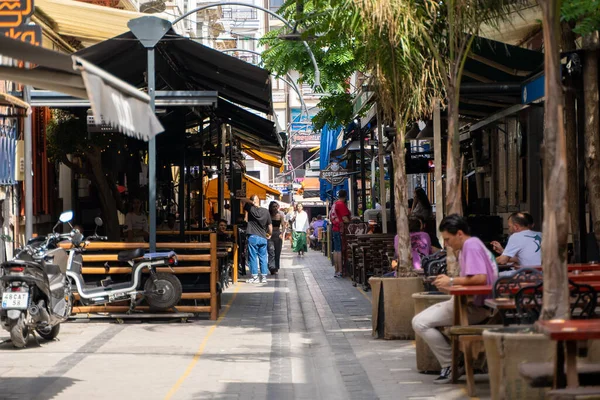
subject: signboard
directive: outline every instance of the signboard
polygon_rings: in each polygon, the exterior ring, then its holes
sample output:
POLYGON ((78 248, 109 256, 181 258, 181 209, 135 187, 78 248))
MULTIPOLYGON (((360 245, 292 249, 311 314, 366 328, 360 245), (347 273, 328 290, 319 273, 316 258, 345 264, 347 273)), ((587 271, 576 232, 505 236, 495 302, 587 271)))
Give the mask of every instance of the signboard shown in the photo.
POLYGON ((545 96, 545 77, 542 73, 542 75, 522 85, 521 92, 522 104, 528 104, 541 98, 545 96))
POLYGON ((348 171, 340 166, 338 162, 331 162, 325 169, 320 172, 320 178, 327 181, 333 185, 339 185, 343 183, 346 178, 348 171))
POLYGON ((26 25, 27 18, 33 14, 34 10, 33 0, 0 0, 0 35, 32 44, 37 46, 41 45, 42 37, 42 32, 41 27, 33 25, 26 25))
POLYGON ((40 26, 36 25, 22 25, 22 26, 10 28, 0 28, 0 35, 8 37, 15 40, 19 40, 30 44, 36 46, 41 46, 42 42, 42 30, 40 26))
POLYGON ((32 15, 34 11, 33 0, 0 0, 0 28, 13 28, 21 26, 26 22, 26 18, 32 15))

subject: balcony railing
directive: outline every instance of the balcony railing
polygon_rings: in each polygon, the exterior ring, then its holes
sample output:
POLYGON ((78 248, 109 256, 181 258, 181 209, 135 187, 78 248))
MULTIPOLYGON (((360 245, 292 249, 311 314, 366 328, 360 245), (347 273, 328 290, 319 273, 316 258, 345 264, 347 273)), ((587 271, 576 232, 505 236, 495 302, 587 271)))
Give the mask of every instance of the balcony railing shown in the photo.
POLYGON ((226 8, 222 8, 222 19, 227 20, 258 20, 257 14, 257 10, 253 9, 248 9, 226 8))

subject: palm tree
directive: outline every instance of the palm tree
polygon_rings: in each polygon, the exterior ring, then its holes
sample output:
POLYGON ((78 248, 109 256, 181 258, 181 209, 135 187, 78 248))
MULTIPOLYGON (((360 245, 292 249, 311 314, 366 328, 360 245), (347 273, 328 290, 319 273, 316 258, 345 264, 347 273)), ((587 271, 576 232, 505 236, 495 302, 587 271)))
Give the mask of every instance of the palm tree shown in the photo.
POLYGON ((423 39, 421 32, 425 29, 423 16, 428 15, 428 9, 434 6, 434 2, 424 1, 407 1, 353 0, 354 5, 367 23, 363 23, 361 33, 366 46, 364 50, 370 57, 366 58, 366 65, 371 72, 377 97, 377 103, 382 112, 383 121, 394 124, 396 129, 393 158, 396 219, 397 234, 399 238, 398 253, 398 277, 414 275, 411 252, 410 234, 408 229, 407 190, 407 180, 405 164, 405 135, 408 122, 431 114, 435 98, 440 97, 443 86, 439 65, 432 53, 427 51, 428 45, 423 39))
POLYGON ((562 89, 560 58, 560 12, 562 0, 537 0, 542 10, 543 22, 545 81, 544 154, 543 166, 544 170, 544 194, 543 249, 542 260, 544 279, 543 307, 540 319, 569 318, 569 295, 567 275, 567 248, 568 238, 567 179, 566 140, 564 128, 564 97, 562 89))

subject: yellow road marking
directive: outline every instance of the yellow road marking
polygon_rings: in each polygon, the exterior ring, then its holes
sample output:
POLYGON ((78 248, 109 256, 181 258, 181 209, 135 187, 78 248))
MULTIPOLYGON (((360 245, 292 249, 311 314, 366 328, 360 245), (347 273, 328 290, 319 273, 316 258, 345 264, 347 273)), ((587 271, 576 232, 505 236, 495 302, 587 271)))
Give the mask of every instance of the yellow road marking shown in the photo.
POLYGON ((212 335, 220 323, 225 317, 230 309, 231 309, 231 305, 235 299, 238 291, 242 285, 236 285, 232 298, 229 301, 225 306, 225 309, 218 319, 211 327, 205 336, 193 358, 184 372, 167 394, 164 399, 167 400, 171 399, 175 393, 176 393, 192 371, 203 353, 209 339, 212 335))
MULTIPOLYGON (((367 295, 364 291, 357 286, 353 287, 358 291, 372 304, 372 299, 368 296, 367 295)), ((348 279, 350 279, 349 277, 348 279)))

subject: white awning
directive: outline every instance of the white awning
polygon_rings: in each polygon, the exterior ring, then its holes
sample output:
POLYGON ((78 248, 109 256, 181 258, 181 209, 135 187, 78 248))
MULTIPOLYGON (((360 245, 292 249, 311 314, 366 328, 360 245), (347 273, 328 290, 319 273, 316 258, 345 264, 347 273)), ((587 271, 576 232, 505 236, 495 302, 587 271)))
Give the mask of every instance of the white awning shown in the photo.
POLYGON ((27 69, 8 66, 0 66, 0 79, 12 81, 42 89, 58 91, 73 96, 85 99, 89 98, 95 121, 103 121, 116 127, 122 132, 130 136, 147 141, 164 130, 157 118, 149 106, 150 99, 148 95, 90 63, 78 57, 59 53, 23 42, 0 36, 0 55, 27 62, 37 66, 32 69, 27 69))
MULTIPOLYGON (((35 8, 52 20, 56 33, 77 38, 83 42, 86 46, 100 42, 119 35, 130 30, 127 25, 130 20, 148 15, 142 13, 117 9, 73 0, 35 0, 35 8)), ((166 15, 160 14, 153 14, 154 16, 163 17, 166 15)))

